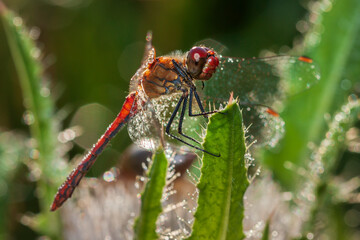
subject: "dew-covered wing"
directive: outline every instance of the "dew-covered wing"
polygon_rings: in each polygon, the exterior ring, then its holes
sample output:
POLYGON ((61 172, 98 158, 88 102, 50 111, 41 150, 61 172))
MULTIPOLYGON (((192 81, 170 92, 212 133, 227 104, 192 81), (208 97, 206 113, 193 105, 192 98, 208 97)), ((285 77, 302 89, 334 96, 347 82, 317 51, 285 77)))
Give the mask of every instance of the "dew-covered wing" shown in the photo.
POLYGON ((144 72, 150 63, 154 60, 156 56, 155 49, 152 45, 152 33, 150 32, 148 32, 146 38, 146 43, 145 47, 144 54, 140 68, 138 69, 131 79, 130 84, 129 90, 130 92, 138 90, 137 89, 137 87, 140 82, 141 79, 144 72))
POLYGON ((249 143, 256 140, 259 145, 267 144, 274 146, 284 133, 284 121, 269 107, 273 107, 275 102, 280 100, 287 95, 293 95, 302 91, 310 87, 318 82, 320 78, 319 69, 313 64, 311 59, 304 57, 278 56, 265 58, 241 59, 243 58, 232 58, 220 56, 220 62, 218 68, 212 78, 205 82, 204 89, 199 82, 197 88, 208 108, 213 106, 219 107, 219 104, 224 104, 229 97, 231 91, 234 93, 234 97, 238 99, 243 111, 244 125, 249 129, 247 134, 249 143))
POLYGON ((241 102, 262 104, 270 106, 277 100, 286 95, 292 95, 302 91, 310 87, 319 81, 320 77, 319 71, 311 59, 304 57, 278 56, 273 57, 245 59, 241 58, 233 58, 220 56, 220 62, 216 72, 211 79, 205 82, 204 94, 211 97, 216 101, 221 101, 228 98, 230 92, 234 92, 234 97, 238 97, 241 102))

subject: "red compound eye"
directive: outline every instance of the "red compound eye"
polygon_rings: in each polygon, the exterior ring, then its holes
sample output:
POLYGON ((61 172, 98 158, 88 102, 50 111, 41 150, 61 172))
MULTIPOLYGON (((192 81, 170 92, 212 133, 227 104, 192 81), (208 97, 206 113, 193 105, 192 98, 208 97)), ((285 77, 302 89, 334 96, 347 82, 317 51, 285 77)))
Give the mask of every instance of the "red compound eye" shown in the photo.
POLYGON ((201 58, 206 58, 208 54, 206 50, 204 49, 206 48, 200 47, 194 47, 189 51, 189 55, 192 60, 196 62, 199 62, 201 58))
POLYGON ((219 65, 219 61, 217 57, 213 56, 212 56, 210 57, 209 57, 208 61, 207 61, 209 65, 215 67, 215 68, 219 65))

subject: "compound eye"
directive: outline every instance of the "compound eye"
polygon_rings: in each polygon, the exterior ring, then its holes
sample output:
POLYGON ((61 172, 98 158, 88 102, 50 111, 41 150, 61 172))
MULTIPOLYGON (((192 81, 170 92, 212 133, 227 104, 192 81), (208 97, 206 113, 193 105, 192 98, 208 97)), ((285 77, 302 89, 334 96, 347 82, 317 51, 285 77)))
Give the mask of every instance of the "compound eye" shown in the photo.
POLYGON ((201 47, 193 47, 189 52, 189 56, 191 59, 192 60, 196 63, 197 63, 201 60, 199 59, 204 59, 206 58, 208 54, 205 48, 201 47))

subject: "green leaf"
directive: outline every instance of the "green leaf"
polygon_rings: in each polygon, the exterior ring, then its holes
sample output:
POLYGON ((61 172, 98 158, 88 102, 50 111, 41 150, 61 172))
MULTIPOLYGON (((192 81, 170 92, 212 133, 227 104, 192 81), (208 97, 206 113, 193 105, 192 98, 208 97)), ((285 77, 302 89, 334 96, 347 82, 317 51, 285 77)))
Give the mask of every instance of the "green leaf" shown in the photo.
POLYGON ((321 79, 318 85, 314 86, 310 90, 291 98, 286 107, 282 115, 286 124, 286 134, 276 152, 267 152, 265 160, 266 164, 272 168, 283 185, 291 188, 295 188, 299 180, 294 172, 284 168, 285 162, 292 162, 294 165, 305 166, 308 160, 310 151, 308 147, 310 142, 317 144, 320 142, 326 129, 325 115, 334 113, 344 101, 357 81, 360 74, 360 58, 358 57, 360 53, 359 43, 360 37, 360 1, 356 0, 329 0, 316 2, 310 5, 310 18, 308 23, 311 27, 309 32, 305 35, 305 39, 302 47, 301 54, 311 57, 320 68, 321 72, 321 79), (343 81, 346 76, 348 84, 350 88, 345 87, 343 81))
POLYGON ((270 221, 269 219, 266 223, 265 229, 264 230, 262 234, 262 240, 267 240, 269 239, 270 229, 270 221))
POLYGON ((37 161, 33 166, 40 168, 42 175, 37 183, 39 196, 39 200, 42 218, 47 219, 40 224, 34 229, 54 238, 61 236, 60 231, 59 214, 49 213, 49 207, 53 199, 57 187, 61 182, 53 181, 61 175, 61 171, 58 166, 59 158, 56 158, 56 138, 57 134, 55 130, 54 104, 50 96, 50 89, 46 86, 42 75, 43 71, 40 57, 41 53, 30 35, 21 18, 7 9, 4 4, 0 0, 0 17, 3 23, 10 49, 20 81, 25 107, 27 110, 25 114, 25 122, 29 125, 32 137, 37 141, 33 146, 35 154, 32 160, 37 161))
POLYGON ((204 149, 215 154, 221 154, 220 158, 205 153, 202 161, 201 176, 198 186, 199 191, 198 206, 195 215, 195 220, 192 234, 189 239, 193 239, 200 240, 204 239, 209 240, 214 239, 218 240, 223 239, 240 239, 244 238, 242 223, 244 215, 243 196, 249 184, 247 176, 247 170, 244 155, 246 150, 245 143, 241 112, 237 104, 233 103, 220 113, 215 114, 210 118, 204 144, 204 149))
POLYGON ((154 155, 150 169, 148 175, 148 181, 146 184, 144 191, 141 196, 141 205, 140 216, 136 219, 134 227, 134 239, 141 240, 156 240, 159 238, 156 232, 156 221, 158 217, 162 210, 161 198, 166 182, 166 178, 168 163, 163 150, 158 150, 154 155))

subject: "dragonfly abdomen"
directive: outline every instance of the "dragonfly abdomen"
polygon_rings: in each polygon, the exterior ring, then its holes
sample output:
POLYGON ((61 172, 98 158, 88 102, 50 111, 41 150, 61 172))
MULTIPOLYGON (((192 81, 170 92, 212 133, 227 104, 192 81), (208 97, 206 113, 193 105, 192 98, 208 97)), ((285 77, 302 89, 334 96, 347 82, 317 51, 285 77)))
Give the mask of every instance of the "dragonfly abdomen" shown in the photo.
POLYGON ((66 181, 60 186, 56 195, 53 203, 51 207, 51 211, 53 211, 60 207, 67 199, 71 197, 76 187, 80 182, 85 175, 95 162, 98 155, 102 153, 102 152, 106 146, 110 141, 120 130, 128 121, 131 114, 135 113, 136 110, 134 106, 135 106, 137 93, 132 91, 127 97, 125 101, 120 112, 112 124, 108 127, 106 131, 100 138, 97 142, 89 152, 83 159, 80 164, 76 167, 68 177, 66 181))

